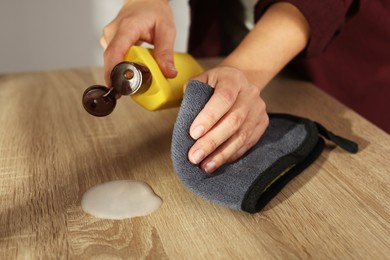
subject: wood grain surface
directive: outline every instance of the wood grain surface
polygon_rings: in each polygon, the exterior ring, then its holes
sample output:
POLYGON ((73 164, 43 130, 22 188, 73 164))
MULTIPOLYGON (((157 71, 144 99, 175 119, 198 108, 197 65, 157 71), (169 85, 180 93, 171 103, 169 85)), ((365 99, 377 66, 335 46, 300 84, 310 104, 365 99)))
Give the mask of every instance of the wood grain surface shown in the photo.
MULTIPOLYGON (((87 86, 103 82, 102 68, 85 68, 42 72, 0 75, 0 259, 390 259, 389 215, 390 163, 390 136, 308 83, 280 77, 273 81, 263 94, 270 112, 286 112, 311 118, 320 122, 336 133, 358 142, 360 146, 359 154, 348 154, 330 143, 316 162, 288 184, 262 212, 253 215, 221 207, 197 197, 188 191, 180 181, 173 170, 170 154, 171 136, 178 109, 148 112, 127 97, 121 99, 113 113, 106 118, 96 118, 86 113, 81 104, 81 96, 87 86), (142 180, 149 184, 163 200, 163 206, 148 216, 122 220, 109 220, 99 219, 84 213, 80 205, 83 193, 93 186, 104 182, 122 179, 142 180)), ((213 64, 204 62, 206 67, 213 64)))

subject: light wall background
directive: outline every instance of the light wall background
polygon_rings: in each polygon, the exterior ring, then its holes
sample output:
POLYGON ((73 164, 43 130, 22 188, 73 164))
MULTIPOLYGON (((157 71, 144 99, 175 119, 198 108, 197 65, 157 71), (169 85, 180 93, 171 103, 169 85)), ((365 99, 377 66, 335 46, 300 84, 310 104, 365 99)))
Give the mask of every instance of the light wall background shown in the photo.
MULTIPOLYGON (((0 5, 0 73, 35 71, 66 68, 92 66, 103 66, 103 51, 99 44, 99 40, 104 26, 114 18, 122 5, 123 0, 32 0, 1 0, 0 5)), ((177 36, 175 46, 175 51, 185 51, 188 37, 189 17, 189 10, 186 0, 171 0, 170 4, 173 10, 177 29, 177 36)))

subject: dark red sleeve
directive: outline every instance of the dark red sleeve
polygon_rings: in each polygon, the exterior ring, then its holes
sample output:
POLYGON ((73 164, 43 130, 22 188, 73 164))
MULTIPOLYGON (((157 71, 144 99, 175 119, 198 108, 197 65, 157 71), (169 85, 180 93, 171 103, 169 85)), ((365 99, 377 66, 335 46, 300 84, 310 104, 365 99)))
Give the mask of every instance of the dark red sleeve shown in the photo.
POLYGON ((310 39, 308 45, 303 54, 306 56, 314 56, 323 52, 327 46, 338 33, 349 18, 353 16, 358 11, 360 2, 359 0, 280 0, 260 0, 256 6, 255 11, 255 15, 256 21, 260 18, 269 6, 277 2, 287 2, 292 4, 299 9, 309 23, 310 29, 310 39))

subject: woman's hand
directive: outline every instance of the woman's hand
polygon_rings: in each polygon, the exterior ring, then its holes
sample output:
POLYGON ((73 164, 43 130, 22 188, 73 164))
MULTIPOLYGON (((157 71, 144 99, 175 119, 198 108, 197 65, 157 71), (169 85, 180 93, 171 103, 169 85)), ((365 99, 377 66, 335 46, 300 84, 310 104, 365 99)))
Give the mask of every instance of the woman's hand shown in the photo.
POLYGON ((225 163, 232 162, 241 156, 256 143, 264 132, 269 122, 264 101, 260 98, 260 93, 272 78, 290 61, 306 47, 309 37, 309 26, 303 14, 292 4, 279 2, 270 6, 266 12, 236 49, 223 60, 220 66, 205 72, 195 79, 207 83, 216 89, 214 93, 204 108, 195 119, 190 128, 190 135, 197 140, 190 150, 188 156, 190 161, 195 164, 199 164, 202 169, 210 173, 225 163))
POLYGON ((208 84, 215 89, 214 93, 203 109, 194 120, 190 128, 190 134, 196 141, 189 151, 188 156, 190 161, 195 164, 200 164, 200 166, 205 172, 210 173, 222 165, 234 161, 240 157, 256 143, 264 132, 269 122, 265 104, 260 95, 260 88, 252 84, 242 72, 234 67, 226 66, 219 66, 201 74, 194 79, 208 84))
POLYGON ((110 75, 111 71, 115 65, 122 61, 125 54, 130 47, 140 42, 146 42, 154 45, 153 54, 161 70, 166 77, 171 78, 176 76, 177 72, 174 66, 173 59, 173 49, 176 31, 171 10, 167 0, 127 0, 114 20, 104 28, 100 43, 105 50, 104 55, 104 66, 106 83, 110 87, 110 75))

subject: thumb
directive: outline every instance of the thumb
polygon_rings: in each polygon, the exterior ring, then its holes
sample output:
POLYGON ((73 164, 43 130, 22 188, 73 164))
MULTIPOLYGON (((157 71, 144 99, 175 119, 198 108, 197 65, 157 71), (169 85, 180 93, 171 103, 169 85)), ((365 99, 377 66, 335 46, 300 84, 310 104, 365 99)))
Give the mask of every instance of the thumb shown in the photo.
POLYGON ((156 31, 156 35, 154 43, 155 46, 153 51, 153 55, 161 70, 164 75, 168 78, 173 78, 177 75, 177 71, 174 64, 173 49, 175 37, 175 28, 164 28, 166 29, 160 28, 156 31))

